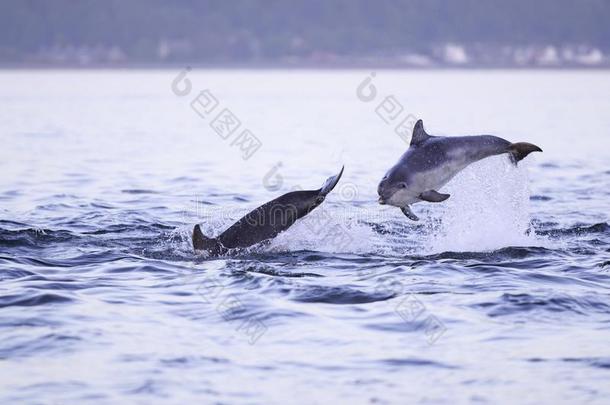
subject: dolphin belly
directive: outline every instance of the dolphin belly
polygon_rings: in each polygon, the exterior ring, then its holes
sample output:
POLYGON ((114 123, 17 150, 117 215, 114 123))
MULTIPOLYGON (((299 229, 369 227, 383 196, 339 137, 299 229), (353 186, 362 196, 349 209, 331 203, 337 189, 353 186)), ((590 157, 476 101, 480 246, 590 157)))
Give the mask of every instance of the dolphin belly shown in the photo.
POLYGON ((439 190, 457 175, 461 171, 468 165, 461 162, 447 161, 447 162, 425 171, 417 173, 412 176, 412 181, 409 188, 413 190, 412 194, 418 196, 415 202, 419 202, 423 200, 419 196, 423 193, 430 190, 439 190))

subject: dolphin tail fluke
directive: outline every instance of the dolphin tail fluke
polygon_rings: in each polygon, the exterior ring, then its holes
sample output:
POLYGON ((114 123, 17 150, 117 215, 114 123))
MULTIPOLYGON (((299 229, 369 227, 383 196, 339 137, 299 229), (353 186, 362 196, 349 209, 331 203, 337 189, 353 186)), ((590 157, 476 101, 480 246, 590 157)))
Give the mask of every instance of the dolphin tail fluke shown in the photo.
POLYGON ((326 180, 324 184, 320 190, 320 195, 325 196, 332 191, 341 178, 344 169, 343 165, 342 168, 340 172, 336 175, 330 177, 326 180))
POLYGON ((193 245, 194 250, 205 250, 211 253, 217 253, 220 247, 218 240, 213 238, 209 238, 204 235, 201 229, 199 224, 194 226, 192 237, 193 245))
POLYGON ((520 161, 533 152, 542 152, 541 148, 535 145, 529 143, 523 142, 519 142, 517 143, 513 143, 509 145, 509 151, 512 162, 516 165, 520 161))

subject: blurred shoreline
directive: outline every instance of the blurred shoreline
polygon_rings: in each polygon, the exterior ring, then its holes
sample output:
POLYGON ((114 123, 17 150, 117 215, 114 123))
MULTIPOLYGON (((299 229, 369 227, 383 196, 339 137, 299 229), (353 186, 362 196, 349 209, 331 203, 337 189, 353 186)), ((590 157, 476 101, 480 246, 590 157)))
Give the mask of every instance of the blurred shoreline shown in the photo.
POLYGON ((515 0, 508 2, 500 0, 477 1, 469 0, 392 0, 384 2, 355 2, 348 0, 317 2, 298 0, 288 2, 253 0, 222 2, 214 0, 183 0, 172 2, 157 0, 111 0, 103 2, 58 0, 51 2, 33 0, 0 2, 0 69, 55 69, 156 69, 187 65, 211 69, 562 69, 610 69, 610 3, 602 0, 579 2, 572 0, 515 0))
POLYGON ((249 63, 214 63, 192 62, 158 63, 90 63, 86 64, 72 63, 0 63, 0 70, 144 70, 170 70, 181 69, 187 66, 195 69, 210 70, 364 70, 368 69, 387 70, 430 71, 460 70, 467 71, 487 70, 492 71, 496 70, 525 71, 605 71, 610 70, 610 64, 598 65, 524 65, 526 66, 501 64, 492 65, 484 64, 415 66, 395 62, 365 63, 361 62, 343 63, 275 63, 271 62, 249 63))

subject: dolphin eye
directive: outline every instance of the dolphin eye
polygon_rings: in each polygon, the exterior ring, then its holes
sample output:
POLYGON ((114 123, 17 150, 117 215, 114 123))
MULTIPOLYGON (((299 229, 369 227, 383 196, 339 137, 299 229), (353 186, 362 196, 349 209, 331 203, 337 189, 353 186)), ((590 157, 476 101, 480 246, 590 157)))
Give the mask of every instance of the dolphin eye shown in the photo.
POLYGON ((406 183, 400 183, 400 187, 402 188, 406 188, 407 187, 406 183))

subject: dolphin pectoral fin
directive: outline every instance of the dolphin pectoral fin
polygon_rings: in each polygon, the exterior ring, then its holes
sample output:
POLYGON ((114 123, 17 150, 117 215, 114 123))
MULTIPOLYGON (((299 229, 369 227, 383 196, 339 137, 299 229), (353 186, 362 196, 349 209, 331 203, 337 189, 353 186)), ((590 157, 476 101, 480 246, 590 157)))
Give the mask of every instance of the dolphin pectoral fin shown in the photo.
POLYGON ((325 196, 332 191, 341 178, 344 169, 343 165, 342 168, 340 172, 336 175, 329 177, 321 188, 319 192, 321 196, 325 196))
POLYGON ((411 210, 409 206, 404 206, 406 207, 401 207, 400 209, 405 216, 410 219, 414 221, 419 221, 419 219, 411 210))
POLYGON ((441 202, 446 200, 451 196, 448 194, 443 194, 438 192, 434 190, 429 190, 420 194, 419 198, 425 201, 430 202, 441 202))

